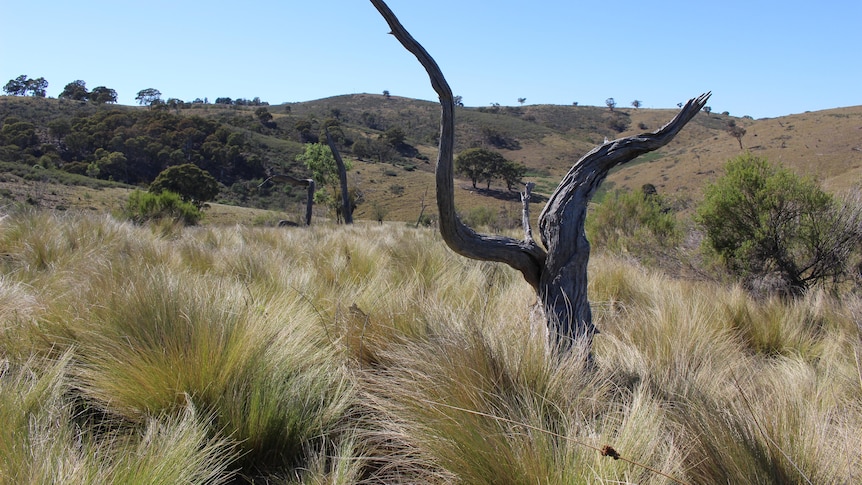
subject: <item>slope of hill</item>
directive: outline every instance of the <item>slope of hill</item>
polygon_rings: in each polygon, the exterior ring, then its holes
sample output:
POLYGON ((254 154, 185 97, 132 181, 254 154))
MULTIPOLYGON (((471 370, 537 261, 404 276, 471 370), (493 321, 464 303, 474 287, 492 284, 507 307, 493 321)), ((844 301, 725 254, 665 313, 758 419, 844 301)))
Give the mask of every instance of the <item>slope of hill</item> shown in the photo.
MULTIPOLYGON (((302 142, 318 140, 323 124, 338 124, 346 137, 340 150, 354 162, 349 181, 363 192, 364 200, 355 213, 359 218, 415 221, 422 209, 427 215, 435 212, 433 174, 439 123, 439 106, 434 102, 371 94, 352 94, 299 103, 264 107, 274 116, 270 124, 260 122, 253 106, 195 105, 188 109, 172 110, 164 116, 197 117, 217 122, 229 132, 242 134, 245 158, 259 161, 266 173, 308 174, 294 159, 302 150, 302 142), (356 156, 356 142, 379 140, 393 127, 402 131, 411 153, 391 153, 377 160, 356 156)), ((612 172, 604 188, 637 189, 647 182, 681 201, 696 201, 703 187, 719 174, 725 161, 747 150, 817 179, 827 190, 839 191, 862 181, 862 106, 757 120, 702 112, 669 145, 612 172), (732 123, 746 130, 740 141, 727 132, 732 123)), ((508 159, 522 163, 528 168, 527 179, 536 182, 538 194, 548 196, 564 174, 584 153, 607 140, 655 130, 672 118, 675 110, 614 109, 586 106, 533 105, 512 107, 498 106, 456 109, 456 151, 480 145, 500 152, 508 159)), ((53 120, 90 117, 105 109, 140 112, 146 108, 121 106, 97 107, 80 102, 0 96, 0 125, 7 119, 32 122, 43 146, 52 143, 48 126, 53 120)), ((221 199, 232 204, 292 210, 300 196, 281 189, 259 192, 257 180, 230 180, 221 199)), ((480 206, 495 212, 518 212, 517 195, 496 184, 490 191, 474 190, 468 181, 458 180, 457 205, 466 213, 480 206)), ((0 161, 13 162, 13 147, 5 146, 0 161)), ((33 157, 22 162, 33 164, 33 157)))

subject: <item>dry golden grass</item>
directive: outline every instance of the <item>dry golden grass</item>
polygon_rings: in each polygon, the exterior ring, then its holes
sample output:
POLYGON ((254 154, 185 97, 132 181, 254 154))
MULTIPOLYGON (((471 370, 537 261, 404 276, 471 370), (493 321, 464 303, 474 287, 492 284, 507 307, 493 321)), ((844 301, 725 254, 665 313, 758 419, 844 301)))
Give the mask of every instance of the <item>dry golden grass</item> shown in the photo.
POLYGON ((161 483, 216 483, 229 480, 275 483, 854 483, 862 474, 862 367, 862 300, 851 294, 838 299, 817 292, 796 303, 752 300, 739 289, 672 279, 609 255, 596 254, 591 261, 589 288, 598 329, 591 365, 580 351, 563 356, 547 352, 542 324, 535 316, 533 292, 516 272, 500 265, 466 260, 451 253, 432 229, 410 229, 404 223, 298 228, 132 226, 104 216, 19 212, 0 219, 0 418, 0 482, 161 483), (618 453, 618 461, 601 453, 607 445, 618 453))

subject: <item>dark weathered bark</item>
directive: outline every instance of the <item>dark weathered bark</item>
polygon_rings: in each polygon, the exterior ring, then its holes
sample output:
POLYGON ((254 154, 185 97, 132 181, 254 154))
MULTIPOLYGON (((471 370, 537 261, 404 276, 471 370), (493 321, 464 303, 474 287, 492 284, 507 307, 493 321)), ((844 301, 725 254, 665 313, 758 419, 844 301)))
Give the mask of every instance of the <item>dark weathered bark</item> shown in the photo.
POLYGON ((530 244, 510 238, 493 235, 481 235, 461 222, 455 211, 453 167, 454 147, 454 100, 452 92, 436 63, 420 44, 414 40, 383 1, 379 0, 370 0, 386 20, 395 36, 409 52, 413 53, 424 67, 429 75, 432 86, 439 96, 442 111, 441 120, 441 129, 436 170, 437 201, 441 234, 444 240, 451 249, 460 255, 474 259, 503 262, 521 271, 525 278, 534 288, 538 288, 539 280, 539 269, 544 265, 545 251, 534 243, 530 244))
POLYGON ((300 179, 286 175, 272 175, 265 180, 258 186, 262 186, 269 181, 285 183, 295 186, 306 187, 307 189, 306 213, 305 218, 305 224, 310 227, 312 218, 313 198, 315 190, 315 183, 313 179, 300 179))
POLYGON ((529 203, 531 198, 532 190, 535 186, 535 183, 531 182, 527 182, 525 185, 525 191, 521 194, 522 208, 522 224, 524 231, 524 241, 529 242, 534 242, 532 231, 529 207, 529 203))
POLYGON ((612 141, 596 148, 579 160, 566 175, 540 215, 539 228, 544 249, 533 241, 528 218, 529 186, 523 199, 525 238, 520 240, 494 235, 481 235, 462 223, 455 213, 453 169, 454 127, 454 105, 452 92, 437 64, 418 42, 414 40, 382 0, 370 0, 391 27, 391 32, 407 50, 416 57, 428 73, 432 86, 439 96, 441 107, 441 129, 436 170, 437 202, 440 215, 440 229, 444 240, 455 253, 475 259, 502 262, 520 271, 536 291, 544 309, 552 341, 559 348, 568 348, 575 339, 591 339, 595 332, 586 293, 589 246, 584 230, 587 205, 595 191, 612 168, 665 145, 699 112, 709 97, 709 92, 690 100, 672 120, 658 131, 612 141))
POLYGON ((630 161, 640 155, 657 149, 669 143, 684 126, 702 109, 711 93, 707 93, 689 101, 671 121, 657 131, 612 141, 595 148, 580 159, 568 172, 550 198, 539 218, 539 231, 548 255, 541 273, 538 294, 547 313, 548 322, 558 341, 564 338, 589 338, 596 332, 592 322, 590 306, 587 297, 587 270, 590 248, 584 229, 587 206, 594 193, 612 168, 630 161))
POLYGON ((341 211, 345 224, 353 224, 352 213, 352 205, 349 197, 348 182, 347 183, 346 167, 334 141, 329 132, 328 128, 324 129, 327 141, 336 163, 340 183, 342 207, 341 211))

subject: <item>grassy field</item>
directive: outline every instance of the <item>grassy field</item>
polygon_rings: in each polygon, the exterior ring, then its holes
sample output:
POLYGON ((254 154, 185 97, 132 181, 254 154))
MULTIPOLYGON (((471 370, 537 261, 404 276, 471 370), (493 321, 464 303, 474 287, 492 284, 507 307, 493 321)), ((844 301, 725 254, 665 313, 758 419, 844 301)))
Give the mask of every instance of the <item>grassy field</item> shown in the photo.
POLYGON ((548 351, 531 289, 513 269, 454 256, 431 229, 413 229, 401 223, 280 229, 240 225, 185 228, 170 225, 136 226, 84 210, 57 212, 17 209, 0 220, 0 483, 275 483, 294 484, 413 483, 581 483, 585 484, 758 483, 856 484, 862 477, 862 299, 854 294, 836 298, 816 292, 795 303, 753 300, 738 288, 670 278, 609 254, 593 255, 589 287, 598 329, 592 366, 579 351, 563 357, 548 351))

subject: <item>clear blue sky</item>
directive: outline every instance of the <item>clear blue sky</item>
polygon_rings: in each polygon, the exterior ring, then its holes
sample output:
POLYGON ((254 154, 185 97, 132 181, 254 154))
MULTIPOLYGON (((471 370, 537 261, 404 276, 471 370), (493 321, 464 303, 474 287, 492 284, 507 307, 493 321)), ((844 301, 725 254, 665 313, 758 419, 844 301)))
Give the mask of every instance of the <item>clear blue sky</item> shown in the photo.
MULTIPOLYGON (((713 110, 739 116, 769 117, 862 104, 862 0, 783 1, 761 0, 688 1, 521 0, 392 0, 387 2, 405 26, 438 62, 453 90, 468 106, 513 105, 523 96, 527 104, 602 105, 611 96, 624 108, 637 98, 647 108, 675 108, 677 103, 711 89, 713 110)), ((243 2, 162 0, 138 1, 45 0, 37 2, 0 0, 0 85, 22 74, 49 80, 48 96, 56 97, 67 83, 81 78, 89 89, 102 85, 117 90, 120 104, 135 104, 134 97, 143 88, 157 88, 166 98, 259 98, 272 104, 309 100, 348 93, 382 93, 431 100, 437 99, 420 64, 388 34, 387 26, 368 0, 248 0, 243 2)))

